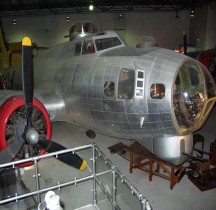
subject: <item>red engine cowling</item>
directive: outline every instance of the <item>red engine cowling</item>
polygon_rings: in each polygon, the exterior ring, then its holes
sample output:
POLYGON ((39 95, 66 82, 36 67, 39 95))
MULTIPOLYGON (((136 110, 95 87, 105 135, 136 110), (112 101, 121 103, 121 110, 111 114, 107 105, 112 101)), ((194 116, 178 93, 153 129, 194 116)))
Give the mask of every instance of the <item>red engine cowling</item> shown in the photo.
POLYGON ((216 80, 216 49, 213 49, 209 50, 201 52, 197 58, 209 71, 211 74, 215 82, 216 80))
MULTIPOLYGON (((17 136, 20 136, 22 131, 23 126, 23 122, 21 122, 21 117, 16 119, 16 124, 14 121, 13 123, 14 117, 18 115, 14 112, 16 112, 20 113, 20 109, 24 108, 24 97, 22 96, 12 96, 4 102, 2 106, 0 108, 0 150, 1 150, 7 147, 7 140, 6 136, 8 128, 14 123, 15 125, 13 129, 14 133, 14 137, 12 138, 17 138, 17 136)), ((33 107, 36 111, 36 112, 41 114, 37 115, 41 118, 44 124, 44 127, 46 131, 44 131, 44 135, 46 135, 46 139, 50 140, 51 138, 51 133, 52 131, 51 126, 51 122, 49 118, 49 115, 47 111, 40 101, 36 99, 33 99, 33 107)), ((41 155, 45 153, 45 150, 40 150, 42 151, 39 151, 38 155, 41 155)), ((40 120, 39 118, 38 121, 40 120)))
POLYGON ((199 55, 198 60, 208 69, 209 69, 210 61, 212 57, 214 54, 210 51, 207 51, 203 52, 199 55))

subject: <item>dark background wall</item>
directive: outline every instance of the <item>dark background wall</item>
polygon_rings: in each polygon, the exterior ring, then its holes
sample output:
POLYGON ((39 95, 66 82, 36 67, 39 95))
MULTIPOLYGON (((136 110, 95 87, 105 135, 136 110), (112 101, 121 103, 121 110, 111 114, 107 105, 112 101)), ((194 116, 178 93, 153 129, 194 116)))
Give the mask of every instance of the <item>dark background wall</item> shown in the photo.
POLYGON ((211 49, 215 47, 216 47, 216 4, 213 4, 208 7, 203 7, 203 8, 196 11, 196 14, 194 18, 191 18, 190 25, 190 39, 189 39, 191 44, 195 45, 197 44, 200 49, 211 49))
POLYGON ((135 46, 140 39, 144 36, 151 36, 155 39, 159 46, 174 50, 181 44, 183 44, 183 39, 182 35, 184 30, 186 31, 189 44, 199 47, 201 50, 215 47, 216 43, 215 39, 216 35, 215 22, 216 18, 215 13, 216 10, 214 4, 211 8, 206 6, 201 8, 195 12, 195 17, 190 19, 189 11, 180 11, 176 19, 176 12, 152 12, 136 12, 114 13, 103 13, 81 14, 56 15, 42 16, 16 17, 17 24, 13 26, 13 18, 2 18, 3 26, 5 32, 6 40, 9 42, 16 42, 21 41, 24 36, 30 36, 33 41, 40 47, 50 47, 62 42, 69 40, 63 37, 68 34, 69 29, 72 23, 77 21, 84 20, 93 21, 97 26, 99 30, 115 30, 131 45, 135 46), (69 22, 65 21, 67 16, 69 16, 70 20, 69 22), (120 14, 122 15, 122 19, 118 19, 120 14))

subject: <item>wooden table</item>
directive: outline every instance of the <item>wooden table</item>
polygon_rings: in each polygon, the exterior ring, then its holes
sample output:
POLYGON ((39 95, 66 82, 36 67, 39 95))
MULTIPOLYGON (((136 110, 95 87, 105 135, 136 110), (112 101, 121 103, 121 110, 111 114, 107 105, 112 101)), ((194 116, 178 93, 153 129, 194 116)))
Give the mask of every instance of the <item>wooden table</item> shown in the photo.
POLYGON ((135 142, 135 143, 128 147, 127 150, 129 151, 130 155, 130 173, 132 173, 135 168, 145 171, 149 173, 149 181, 153 181, 152 180, 153 175, 155 175, 168 180, 170 181, 170 189, 174 189, 173 188, 175 184, 180 182, 181 178, 184 176, 186 167, 182 165, 176 166, 172 164, 159 159, 153 154, 151 152, 141 145, 139 143, 135 142), (153 170, 153 165, 156 164, 156 170, 153 170))

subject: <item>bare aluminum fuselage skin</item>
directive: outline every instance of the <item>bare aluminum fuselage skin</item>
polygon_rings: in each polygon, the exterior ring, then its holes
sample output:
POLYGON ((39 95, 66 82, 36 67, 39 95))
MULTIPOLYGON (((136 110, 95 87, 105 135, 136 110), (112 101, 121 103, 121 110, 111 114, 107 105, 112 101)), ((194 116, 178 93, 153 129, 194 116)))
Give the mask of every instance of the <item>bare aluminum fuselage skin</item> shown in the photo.
MULTIPOLYGON (((65 121, 108 135, 121 138, 134 139, 148 148, 151 152, 155 153, 158 157, 177 165, 182 163, 186 158, 182 153, 191 153, 192 147, 192 133, 203 125, 213 105, 212 98, 215 98, 215 85, 207 70, 197 61, 181 54, 176 53, 170 50, 155 47, 147 48, 136 48, 127 46, 114 32, 107 32, 102 34, 93 35, 59 45, 43 52, 34 59, 35 87, 35 95, 44 105, 48 111, 52 121, 65 121), (74 55, 75 47, 78 42, 82 43, 86 40, 93 40, 100 39, 117 36, 121 42, 121 45, 99 51, 95 50, 93 54, 74 55), (133 72, 134 76, 132 82, 133 92, 131 96, 124 96, 120 97, 120 77, 122 70, 129 75, 128 72, 133 72), (198 92, 201 97, 202 105, 193 112, 193 108, 186 108, 182 105, 180 97, 176 97, 178 92, 187 93, 192 97, 198 92), (112 93, 107 93, 104 89, 112 83, 112 93), (198 84, 192 80, 194 73, 198 75, 198 84), (189 68, 193 69, 189 75, 191 79, 187 80, 189 68), (157 88, 163 88, 161 96, 161 91, 157 92, 157 88)), ((8 95, 0 91, 2 103, 8 95)), ((192 100, 184 99, 188 107, 193 105, 192 100)), ((15 78, 17 86, 21 81, 17 74, 15 78)))

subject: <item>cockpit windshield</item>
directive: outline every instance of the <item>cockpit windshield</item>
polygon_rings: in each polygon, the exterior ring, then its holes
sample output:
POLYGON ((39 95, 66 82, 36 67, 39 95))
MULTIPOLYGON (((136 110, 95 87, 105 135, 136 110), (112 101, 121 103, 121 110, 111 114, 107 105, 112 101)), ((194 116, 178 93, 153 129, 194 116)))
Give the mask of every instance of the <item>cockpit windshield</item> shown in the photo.
POLYGON ((94 39, 87 39, 81 42, 77 42, 75 46, 74 55, 75 56, 88 54, 92 54, 96 52, 97 51, 95 50, 100 51, 112 48, 118 46, 122 45, 122 44, 118 37, 110 37, 108 38, 103 38, 92 40, 94 39), (96 45, 96 49, 95 47, 96 45))
POLYGON ((176 77, 174 86, 173 87, 173 105, 176 118, 179 127, 182 133, 189 131, 194 131, 200 127, 201 127, 201 122, 203 122, 203 118, 206 118, 212 107, 214 103, 215 97, 215 85, 212 79, 209 75, 207 71, 200 66, 193 62, 188 62, 183 64, 178 73, 176 77))
POLYGON ((96 39, 95 42, 97 50, 98 51, 104 50, 107 49, 121 45, 121 41, 117 38, 119 37, 108 37, 110 38, 106 38, 96 39))

